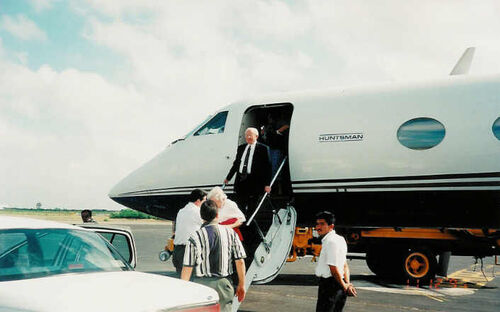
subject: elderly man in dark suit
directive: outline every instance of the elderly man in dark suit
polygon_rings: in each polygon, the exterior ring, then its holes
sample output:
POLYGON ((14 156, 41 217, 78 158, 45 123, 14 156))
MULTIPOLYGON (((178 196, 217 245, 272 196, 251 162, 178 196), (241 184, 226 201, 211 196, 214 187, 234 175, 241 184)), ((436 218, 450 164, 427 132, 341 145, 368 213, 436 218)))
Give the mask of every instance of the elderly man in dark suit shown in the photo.
MULTIPOLYGON (((256 208, 257 202, 260 196, 271 191, 270 183, 271 181, 271 165, 269 153, 269 148, 265 145, 257 142, 258 132, 256 128, 248 128, 245 132, 245 137, 247 144, 240 145, 237 150, 236 158, 224 182, 226 185, 236 172, 234 188, 237 198, 236 202, 245 215, 247 219, 249 218, 256 208)), ((251 265, 254 253, 261 241, 257 235, 256 223, 254 222, 249 226, 243 225, 240 229, 243 236, 243 243, 247 253, 247 257, 245 260, 247 268, 251 265)))
POLYGON ((256 128, 248 128, 245 132, 245 137, 247 144, 243 144, 238 147, 236 157, 232 166, 224 182, 226 185, 236 172, 234 187, 237 198, 237 202, 240 208, 248 216, 252 213, 258 199, 264 192, 269 193, 271 189, 270 185, 271 179, 271 165, 269 153, 269 148, 265 145, 257 142, 258 132, 256 128))

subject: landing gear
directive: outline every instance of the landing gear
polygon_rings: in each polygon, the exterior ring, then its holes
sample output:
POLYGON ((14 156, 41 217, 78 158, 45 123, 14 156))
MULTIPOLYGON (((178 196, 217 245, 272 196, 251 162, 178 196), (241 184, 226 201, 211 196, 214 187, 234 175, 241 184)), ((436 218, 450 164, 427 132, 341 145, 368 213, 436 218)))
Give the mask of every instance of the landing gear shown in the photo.
POLYGON ((374 249, 371 249, 367 251, 366 256, 366 261, 367 265, 372 272, 378 276, 382 277, 386 276, 387 270, 383 270, 388 266, 384 263, 384 256, 383 251, 374 249))

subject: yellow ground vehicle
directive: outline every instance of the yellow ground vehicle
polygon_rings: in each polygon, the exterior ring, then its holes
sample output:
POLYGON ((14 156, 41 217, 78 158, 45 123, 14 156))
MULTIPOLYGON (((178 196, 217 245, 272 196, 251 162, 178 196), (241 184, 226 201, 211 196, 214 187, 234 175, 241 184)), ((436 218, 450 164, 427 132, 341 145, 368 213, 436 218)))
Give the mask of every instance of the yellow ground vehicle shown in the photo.
MULTIPOLYGON (((366 253, 366 261, 369 268, 376 274, 383 277, 389 277, 413 283, 423 283, 433 279, 436 274, 446 276, 450 255, 472 256, 480 258, 500 254, 500 230, 496 229, 435 228, 383 227, 347 227, 337 226, 335 231, 345 237, 348 244, 349 252, 360 253, 366 253)), ((317 256, 321 249, 320 242, 313 239, 313 228, 296 228, 295 237, 288 262, 293 261, 298 257, 306 254, 317 256)))

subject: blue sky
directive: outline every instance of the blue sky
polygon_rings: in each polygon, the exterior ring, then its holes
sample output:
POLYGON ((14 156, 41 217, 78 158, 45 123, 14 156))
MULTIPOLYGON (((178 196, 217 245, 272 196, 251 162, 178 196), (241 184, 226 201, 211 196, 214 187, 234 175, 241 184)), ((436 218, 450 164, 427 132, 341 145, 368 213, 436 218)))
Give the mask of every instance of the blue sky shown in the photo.
POLYGON ((0 15, 4 18, 9 17, 15 19, 23 17, 33 22, 47 38, 45 39, 26 40, 18 37, 4 28, 0 28, 0 34, 4 48, 8 51, 9 58, 14 62, 24 62, 19 57, 20 53, 26 55, 25 64, 34 71, 44 64, 48 64, 57 71, 67 68, 74 68, 79 70, 97 72, 108 77, 112 77, 118 67, 123 66, 124 60, 120 55, 87 39, 84 34, 87 26, 86 16, 69 5, 71 1, 58 1, 46 9, 37 9, 33 6, 31 1, 19 0, 3 0, 0 4, 0 15))
POLYGON ((40 202, 46 207, 91 208, 121 208, 107 197, 107 193, 119 180, 163 149, 172 141, 182 136, 219 108, 246 97, 271 93, 399 81, 436 79, 448 75, 463 51, 471 45, 477 48, 470 75, 498 74, 500 70, 500 3, 491 1, 417 0, 299 0, 295 1, 257 0, 170 1, 144 0, 0 0, 0 156, 0 203, 28 207, 40 202))

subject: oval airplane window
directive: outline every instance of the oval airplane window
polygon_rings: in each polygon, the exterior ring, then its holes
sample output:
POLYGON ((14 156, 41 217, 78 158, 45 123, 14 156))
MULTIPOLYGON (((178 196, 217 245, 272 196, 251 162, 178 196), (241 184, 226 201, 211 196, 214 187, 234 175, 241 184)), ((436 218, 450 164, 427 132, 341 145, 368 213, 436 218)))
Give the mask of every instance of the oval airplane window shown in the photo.
POLYGON ((445 129, 442 123, 432 118, 421 117, 410 120, 401 125, 397 133, 397 138, 401 144, 411 149, 418 150, 422 150, 429 149, 439 144, 445 138, 445 129))
POLYGON ((496 119, 496 120, 493 124, 492 129, 493 133, 498 140, 500 140, 500 117, 496 119))

